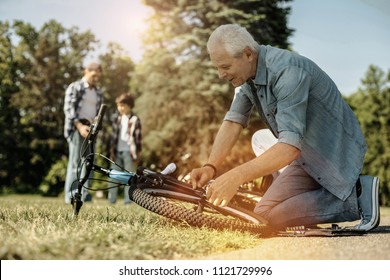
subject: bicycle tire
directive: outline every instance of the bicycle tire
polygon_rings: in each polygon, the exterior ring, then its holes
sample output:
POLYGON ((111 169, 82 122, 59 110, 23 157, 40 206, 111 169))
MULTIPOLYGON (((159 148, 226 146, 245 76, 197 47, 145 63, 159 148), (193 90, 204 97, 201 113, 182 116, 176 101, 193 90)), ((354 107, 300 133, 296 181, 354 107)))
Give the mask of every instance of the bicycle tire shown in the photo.
POLYGON ((175 200, 194 204, 198 202, 200 198, 192 195, 174 191, 168 191, 163 188, 156 188, 145 185, 137 185, 139 186, 130 188, 129 193, 130 199, 140 206, 159 215, 181 222, 185 222, 191 226, 200 227, 205 227, 220 230, 228 229, 259 234, 269 234, 271 231, 269 227, 259 221, 255 216, 255 214, 250 214, 245 210, 235 206, 223 207, 223 208, 214 206, 210 203, 206 203, 207 210, 214 210, 229 216, 229 217, 216 216, 197 212, 186 208, 171 202, 175 200))
POLYGON ((261 224, 260 217, 257 215, 241 206, 241 202, 243 202, 243 197, 239 195, 236 195, 228 206, 222 208, 215 206, 207 201, 203 200, 198 196, 190 194, 187 192, 182 192, 168 186, 165 184, 163 188, 159 188, 147 186, 141 186, 140 188, 145 192, 152 195, 175 201, 179 201, 189 203, 198 206, 201 202, 202 206, 206 206, 206 210, 204 211, 217 213, 225 216, 229 216, 235 218, 248 222, 256 224, 261 224))

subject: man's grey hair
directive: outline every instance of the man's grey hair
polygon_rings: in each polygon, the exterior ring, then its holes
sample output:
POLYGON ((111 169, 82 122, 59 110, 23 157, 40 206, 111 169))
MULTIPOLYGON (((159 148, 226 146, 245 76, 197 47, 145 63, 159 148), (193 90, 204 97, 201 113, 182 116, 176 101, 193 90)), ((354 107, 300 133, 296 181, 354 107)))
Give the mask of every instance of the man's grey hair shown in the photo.
POLYGON ((228 54, 234 57, 241 56, 245 48, 249 47, 254 53, 258 52, 257 48, 258 44, 254 39, 252 35, 243 27, 237 24, 225 24, 227 25, 222 25, 215 29, 210 36, 207 43, 207 49, 209 53, 213 48, 220 47, 224 47, 228 54))

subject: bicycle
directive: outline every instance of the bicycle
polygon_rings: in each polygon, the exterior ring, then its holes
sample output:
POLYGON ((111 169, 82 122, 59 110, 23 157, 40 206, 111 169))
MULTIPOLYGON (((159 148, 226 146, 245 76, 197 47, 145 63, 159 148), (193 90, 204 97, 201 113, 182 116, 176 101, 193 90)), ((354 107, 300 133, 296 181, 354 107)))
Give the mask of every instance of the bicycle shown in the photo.
POLYGON ((92 171, 99 173, 118 182, 118 184, 130 185, 129 194, 130 199, 140 206, 150 211, 165 217, 197 227, 205 227, 218 230, 225 229, 245 231, 265 236, 271 236, 276 234, 284 236, 326 236, 363 234, 360 232, 332 225, 332 228, 318 228, 290 227, 282 231, 276 230, 267 225, 264 220, 253 212, 254 207, 262 195, 259 191, 252 191, 241 186, 227 206, 223 207, 215 206, 206 199, 206 187, 201 189, 193 189, 191 185, 169 175, 176 169, 175 164, 169 164, 161 173, 139 166, 136 173, 123 170, 107 169, 95 163, 94 145, 98 134, 102 127, 103 118, 107 107, 103 103, 95 120, 91 125, 89 134, 85 141, 86 147, 80 152, 91 151, 87 154, 82 154, 82 164, 87 168, 83 177, 79 178, 77 190, 71 201, 73 212, 73 218, 77 217, 82 206, 81 194, 83 186, 88 179, 92 171))
POLYGON ((102 104, 94 123, 91 124, 90 132, 85 141, 86 146, 81 152, 90 150, 89 154, 82 154, 82 165, 85 165, 86 171, 83 177, 78 180, 77 190, 72 198, 71 202, 73 210, 73 218, 77 217, 83 204, 81 192, 84 184, 89 178, 91 172, 97 172, 122 184, 127 184, 130 186, 129 195, 130 199, 140 206, 148 210, 168 218, 178 221, 185 222, 191 226, 206 227, 217 229, 233 229, 261 233, 269 230, 265 225, 259 216, 252 212, 259 194, 253 191, 241 189, 233 199, 229 205, 225 207, 217 207, 207 201, 205 189, 198 189, 194 190, 190 184, 179 180, 169 175, 175 169, 174 164, 171 164, 161 172, 156 172, 141 166, 138 168, 136 173, 104 168, 95 163, 95 159, 94 144, 98 134, 102 127, 103 118, 106 110, 106 105, 102 104))

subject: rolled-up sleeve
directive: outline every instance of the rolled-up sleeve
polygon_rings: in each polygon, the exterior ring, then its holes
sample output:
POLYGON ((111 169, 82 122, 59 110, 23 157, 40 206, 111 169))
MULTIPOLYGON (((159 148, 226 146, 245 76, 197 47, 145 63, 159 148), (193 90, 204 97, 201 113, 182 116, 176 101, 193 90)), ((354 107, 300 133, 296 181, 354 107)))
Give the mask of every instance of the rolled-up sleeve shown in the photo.
POLYGON ((294 132, 288 131, 282 131, 279 135, 278 142, 285 143, 293 146, 301 150, 301 146, 302 139, 300 135, 294 132))
POLYGON ((248 126, 251 113, 252 112, 253 104, 252 102, 247 95, 247 90, 245 86, 242 86, 235 89, 235 94, 231 106, 229 110, 226 114, 224 118, 225 121, 229 121, 241 124, 244 128, 248 126))
POLYGON ((279 138, 279 142, 287 143, 301 149, 302 143, 306 130, 306 116, 311 76, 303 69, 295 66, 291 66, 282 70, 277 76, 273 85, 274 92, 277 93, 277 108, 276 121, 278 126, 279 138))

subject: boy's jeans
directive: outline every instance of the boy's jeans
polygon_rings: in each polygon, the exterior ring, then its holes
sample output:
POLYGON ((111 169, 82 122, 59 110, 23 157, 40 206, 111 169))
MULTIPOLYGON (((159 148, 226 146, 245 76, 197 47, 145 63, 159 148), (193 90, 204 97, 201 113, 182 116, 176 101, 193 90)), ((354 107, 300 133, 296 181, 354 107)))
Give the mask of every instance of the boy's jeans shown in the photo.
MULTIPOLYGON (((118 151, 116 154, 116 158, 115 162, 126 170, 132 172, 136 172, 136 165, 134 161, 132 159, 129 151, 118 151)), ((115 187, 115 184, 110 183, 109 186, 110 188, 108 192, 108 198, 109 202, 114 203, 116 203, 118 194, 118 187, 115 187)), ((127 204, 131 202, 130 198, 129 197, 129 188, 130 188, 127 184, 124 188, 124 203, 127 204)), ((113 164, 112 163, 111 168, 117 170, 121 170, 117 165, 113 164)))

